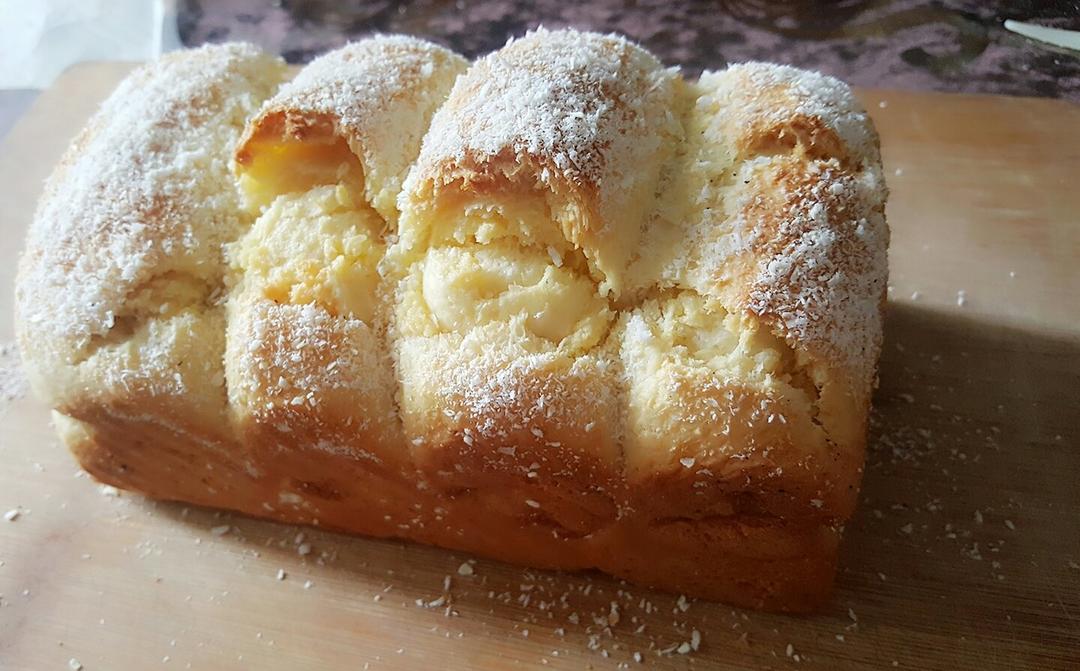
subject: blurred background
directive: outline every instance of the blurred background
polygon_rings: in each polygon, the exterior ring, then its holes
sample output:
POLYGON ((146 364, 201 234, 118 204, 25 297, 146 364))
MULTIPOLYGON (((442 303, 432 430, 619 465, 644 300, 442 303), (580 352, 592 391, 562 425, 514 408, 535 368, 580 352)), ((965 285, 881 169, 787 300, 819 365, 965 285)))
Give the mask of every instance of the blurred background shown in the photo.
POLYGON ((246 40, 283 55, 289 62, 302 63, 331 48, 373 32, 399 32, 428 37, 472 57, 499 47, 509 38, 542 24, 551 28, 566 26, 623 33, 692 74, 744 60, 768 60, 819 70, 860 86, 1053 97, 1080 101, 1080 52, 1030 39, 1004 28, 1007 19, 1060 29, 1080 30, 1080 0, 1054 1, 937 0, 721 0, 680 2, 672 0, 603 0, 579 3, 562 0, 441 0, 342 2, 331 0, 47 0, 32 2, 0 0, 0 136, 40 89, 71 63, 87 60, 145 60, 167 50, 211 42, 246 40))
POLYGON ((695 73, 736 61, 767 60, 816 69, 863 86, 1080 98, 1080 60, 1077 53, 1042 45, 1003 29, 1004 19, 1030 21, 1048 26, 1080 30, 1080 2, 979 0, 931 2, 904 0, 723 0, 684 2, 668 0, 604 0, 577 3, 564 0, 499 0, 484 2, 457 0, 384 1, 347 3, 325 0, 282 1, 271 5, 253 0, 180 0, 177 6, 179 37, 186 46, 232 39, 249 40, 300 63, 323 51, 370 32, 400 32, 427 36, 472 57, 499 47, 509 38, 541 24, 551 28, 567 26, 622 33, 643 44, 667 62, 695 73))

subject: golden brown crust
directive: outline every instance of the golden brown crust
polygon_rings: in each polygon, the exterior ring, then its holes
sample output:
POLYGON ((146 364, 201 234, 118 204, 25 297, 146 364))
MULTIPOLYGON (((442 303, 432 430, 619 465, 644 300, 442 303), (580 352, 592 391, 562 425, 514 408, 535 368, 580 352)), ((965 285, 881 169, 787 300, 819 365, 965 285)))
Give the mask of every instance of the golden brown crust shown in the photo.
POLYGON ((315 59, 266 103, 256 118, 252 120, 236 151, 236 159, 241 168, 252 163, 261 143, 316 142, 341 137, 363 166, 367 201, 384 219, 395 226, 398 214, 396 198, 410 166, 414 162, 433 112, 442 104, 457 75, 464 71, 468 61, 450 51, 426 41, 404 36, 378 36, 353 43, 315 59))
POLYGON ((618 399, 612 391, 617 384, 610 370, 606 375, 602 359, 589 355, 573 362, 554 353, 529 355, 512 347, 498 354, 494 340, 482 337, 472 347, 453 337, 414 343, 407 340, 398 354, 398 373, 406 385, 401 406, 404 427, 418 471, 432 487, 445 492, 476 490, 502 499, 510 506, 531 506, 534 516, 550 518, 561 534, 584 534, 613 522, 624 499, 617 430, 619 411, 618 399))
POLYGON ((199 329, 203 316, 214 313, 223 282, 222 244, 236 237, 246 224, 219 148, 235 143, 261 98, 269 96, 284 74, 284 63, 247 45, 232 44, 173 54, 134 72, 102 106, 75 140, 48 181, 30 230, 16 288, 18 337, 36 390, 54 406, 70 409, 139 391, 145 395, 207 397, 207 379, 222 383, 219 352, 202 353, 193 360, 178 357, 175 350, 198 351, 201 345, 183 329, 199 329))
POLYGON ((780 66, 749 63, 687 82, 625 39, 567 31, 537 31, 465 69, 465 61, 441 48, 408 38, 374 38, 319 58, 255 112, 281 77, 281 66, 245 47, 223 47, 175 56, 140 73, 106 104, 119 109, 185 68, 217 64, 195 87, 150 106, 164 120, 183 118, 181 138, 161 127, 133 144, 107 140, 133 131, 96 116, 52 178, 35 223, 19 280, 20 342, 40 392, 56 409, 61 434, 86 470, 105 482, 155 496, 369 535, 402 537, 539 567, 599 569, 639 583, 754 607, 802 613, 823 604, 831 587, 842 525, 855 508, 871 389, 880 344, 887 236, 877 140, 868 119, 840 82, 780 66), (147 141, 159 176, 116 186, 137 196, 81 219, 72 214, 123 175, 88 180, 88 168, 118 153, 124 166, 145 161, 147 141), (81 304, 60 319, 45 320, 42 305, 70 284, 62 273, 83 270, 90 283, 70 300, 108 299, 109 307, 81 304), (210 209, 195 207, 176 182, 194 142, 212 167, 197 173, 210 209), (226 167, 235 141, 235 174, 248 200, 243 205, 226 167), (86 259, 73 257, 74 239, 89 240, 86 259), (252 118, 241 140, 240 118, 252 118))
MULTIPOLYGON (((237 171, 251 191, 262 191, 267 199, 330 182, 347 191, 360 190, 367 202, 355 204, 374 225, 372 245, 382 249, 382 235, 397 228, 396 198, 407 169, 415 161, 423 134, 465 62, 460 56, 428 42, 401 36, 380 36, 354 43, 316 59, 273 96, 251 122, 236 151, 237 171), (279 180, 278 175, 300 172, 305 161, 328 161, 323 172, 312 171, 310 180, 279 180)), ((227 369, 231 403, 241 441, 259 455, 287 451, 292 444, 368 461, 374 472, 410 472, 412 462, 395 408, 395 383, 385 339, 385 313, 378 310, 371 316, 340 314, 326 305, 282 304, 283 298, 259 283, 243 262, 235 262, 238 277, 229 304, 227 369)), ((277 213, 266 213, 247 236, 267 236, 276 227, 313 226, 314 221, 270 220, 277 213)))
POLYGON ((487 496, 471 491, 440 493, 417 487, 418 481, 383 475, 344 455, 304 449, 262 455, 254 466, 233 454, 201 447, 183 427, 168 427, 150 418, 136 418, 103 412, 89 425, 58 417, 62 436, 85 469, 100 481, 153 497, 237 510, 255 516, 380 537, 402 537, 532 567, 571 570, 596 568, 639 584, 754 608, 796 613, 814 610, 827 600, 835 571, 839 532, 834 528, 802 520, 787 521, 748 515, 652 519, 642 516, 630 517, 590 535, 563 533, 561 527, 529 505, 510 505, 505 494, 487 496))
MULTIPOLYGON (((533 241, 580 249, 604 292, 618 295, 627 284, 626 267, 636 251, 644 215, 652 206, 660 169, 681 138, 681 130, 671 110, 680 80, 648 52, 622 38, 570 31, 550 32, 540 29, 477 61, 457 83, 450 97, 434 118, 415 169, 404 189, 403 199, 417 214, 461 193, 538 188, 550 203, 552 231, 532 231, 533 241)), ((412 238, 428 233, 423 226, 401 233, 406 247, 439 242, 412 238)))
MULTIPOLYGON (((395 338, 398 376, 402 386, 401 417, 418 468, 431 485, 444 491, 469 489, 510 501, 525 499, 538 518, 550 519, 559 535, 586 535, 612 523, 627 502, 622 482, 620 385, 615 354, 602 345, 604 326, 591 325, 588 351, 569 345, 574 333, 556 341, 523 332, 511 310, 488 323, 442 324, 436 308, 433 323, 418 326, 416 314, 433 303, 426 287, 432 273, 431 253, 449 245, 484 255, 486 249, 523 261, 539 257, 550 273, 567 272, 592 295, 618 295, 628 283, 625 274, 664 162, 679 131, 668 113, 676 80, 652 55, 620 38, 577 33, 537 31, 476 62, 458 82, 437 115, 401 197, 403 213, 399 244, 389 252, 404 268, 395 338), (477 210, 496 213, 474 225, 467 219, 477 210), (581 267, 570 269, 572 254, 584 258, 581 267)), ((573 310, 571 305, 538 305, 536 309, 573 310)), ((596 299, 596 310, 609 310, 605 297, 596 299)), ((514 279, 507 291, 526 281, 514 279)))
POLYGON ((411 461, 401 433, 392 392, 395 383, 381 339, 373 329, 358 319, 334 317, 314 305, 284 305, 249 294, 234 297, 229 306, 228 347, 225 357, 231 404, 239 440, 259 457, 288 451, 296 444, 369 462, 372 470, 399 473, 411 471, 411 461))

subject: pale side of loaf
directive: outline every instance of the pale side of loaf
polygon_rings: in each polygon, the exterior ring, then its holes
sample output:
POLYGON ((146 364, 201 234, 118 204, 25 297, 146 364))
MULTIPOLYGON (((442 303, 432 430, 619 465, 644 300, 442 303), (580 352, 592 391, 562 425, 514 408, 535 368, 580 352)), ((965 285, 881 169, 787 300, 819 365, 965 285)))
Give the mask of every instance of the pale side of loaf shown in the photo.
POLYGON ((821 605, 831 590, 842 526, 854 510, 881 334, 888 236, 877 134, 845 84, 784 66, 745 63, 689 81, 621 37, 541 29, 472 64, 445 49, 407 37, 373 37, 316 59, 290 82, 283 64, 243 44, 173 54, 134 73, 107 101, 50 177, 28 240, 17 286, 18 336, 37 393, 53 406, 59 431, 86 470, 105 482, 146 494, 364 534, 407 538, 533 566, 569 569, 594 567, 637 583, 760 608, 803 612, 821 605))

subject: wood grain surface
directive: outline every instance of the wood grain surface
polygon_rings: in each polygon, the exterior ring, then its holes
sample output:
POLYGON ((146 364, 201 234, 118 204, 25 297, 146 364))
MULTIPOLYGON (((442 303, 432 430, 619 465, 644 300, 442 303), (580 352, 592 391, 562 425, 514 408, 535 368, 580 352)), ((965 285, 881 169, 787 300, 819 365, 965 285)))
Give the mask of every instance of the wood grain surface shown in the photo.
POLYGON ((105 491, 80 472, 52 434, 46 409, 19 387, 11 316, 13 268, 43 179, 78 127, 130 66, 97 63, 71 70, 38 100, 0 148, 0 513, 18 511, 14 520, 0 519, 0 670, 289 669, 725 668, 1080 669, 1080 183, 1080 107, 1057 101, 876 91, 860 92, 880 128, 892 196, 888 212, 892 231, 890 307, 861 509, 847 529, 837 593, 824 613, 804 619, 755 613, 626 586, 604 576, 539 573, 400 542, 343 537, 105 491))

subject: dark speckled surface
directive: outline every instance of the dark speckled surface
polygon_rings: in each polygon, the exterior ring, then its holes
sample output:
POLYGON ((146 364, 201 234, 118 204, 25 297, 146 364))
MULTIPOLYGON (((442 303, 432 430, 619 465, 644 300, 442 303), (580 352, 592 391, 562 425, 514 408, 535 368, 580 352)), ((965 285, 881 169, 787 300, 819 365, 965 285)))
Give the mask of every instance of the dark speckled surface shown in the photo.
POLYGON ((909 0, 723 0, 688 2, 653 0, 604 0, 582 4, 561 0, 499 0, 492 2, 441 0, 347 3, 324 0, 293 0, 269 4, 252 0, 179 0, 178 5, 180 37, 188 45, 234 40, 249 40, 301 63, 328 49, 373 32, 401 32, 427 37, 471 56, 482 54, 538 25, 620 32, 642 43, 665 60, 692 73, 744 60, 768 60, 819 70, 863 86, 1057 97, 1080 101, 1080 53, 1036 43, 1002 29, 1003 20, 1010 18, 1080 31, 1080 1, 963 1, 917 2, 909 0))

